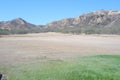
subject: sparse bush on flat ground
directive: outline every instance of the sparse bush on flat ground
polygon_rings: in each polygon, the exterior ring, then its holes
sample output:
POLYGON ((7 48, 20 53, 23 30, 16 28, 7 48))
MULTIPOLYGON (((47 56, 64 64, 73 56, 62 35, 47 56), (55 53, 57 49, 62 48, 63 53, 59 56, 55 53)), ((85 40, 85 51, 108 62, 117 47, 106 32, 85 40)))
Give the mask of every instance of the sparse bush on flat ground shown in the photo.
MULTIPOLYGON (((70 28, 60 29, 55 30, 52 32, 56 32, 67 33, 80 34, 86 33, 84 34, 118 34, 119 36, 120 32, 120 28, 118 27, 112 27, 114 28, 110 27, 96 27, 98 26, 94 27, 89 26, 81 27, 77 26, 77 27, 70 28)), ((52 30, 48 30, 48 32, 50 31, 52 30)))
POLYGON ((20 64, 7 66, 0 66, 0 71, 3 72, 7 73, 8 77, 8 80, 119 80, 120 78, 120 55, 97 55, 95 56, 91 56, 79 57, 75 59, 71 59, 63 61, 55 60, 47 60, 49 61, 42 63, 44 62, 36 62, 32 63, 32 62, 20 64))
POLYGON ((109 27, 95 26, 96 27, 88 26, 81 27, 79 26, 76 26, 72 27, 68 27, 61 29, 60 29, 54 27, 50 28, 52 27, 48 28, 44 29, 45 28, 37 29, 38 28, 33 29, 35 28, 26 30, 18 29, 14 30, 0 29, 0 35, 16 34, 20 34, 33 33, 38 33, 53 32, 57 32, 66 33, 81 34, 116 34, 120 35, 120 28, 118 27, 109 27))

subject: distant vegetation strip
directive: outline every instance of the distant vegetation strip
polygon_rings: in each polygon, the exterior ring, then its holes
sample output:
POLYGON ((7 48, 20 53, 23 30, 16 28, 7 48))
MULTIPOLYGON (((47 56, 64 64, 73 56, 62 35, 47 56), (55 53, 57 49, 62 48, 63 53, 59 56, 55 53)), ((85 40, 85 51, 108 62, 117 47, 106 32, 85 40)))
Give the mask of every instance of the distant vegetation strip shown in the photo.
POLYGON ((100 28, 96 27, 89 27, 91 26, 86 27, 82 27, 78 26, 80 27, 69 28, 59 29, 53 29, 49 28, 45 29, 30 29, 24 30, 20 29, 16 30, 0 29, 0 33, 1 35, 16 34, 21 34, 34 33, 38 33, 53 32, 68 33, 77 34, 116 34, 120 35, 120 27, 114 27, 116 28, 112 27, 103 27, 105 28, 99 27, 100 28))

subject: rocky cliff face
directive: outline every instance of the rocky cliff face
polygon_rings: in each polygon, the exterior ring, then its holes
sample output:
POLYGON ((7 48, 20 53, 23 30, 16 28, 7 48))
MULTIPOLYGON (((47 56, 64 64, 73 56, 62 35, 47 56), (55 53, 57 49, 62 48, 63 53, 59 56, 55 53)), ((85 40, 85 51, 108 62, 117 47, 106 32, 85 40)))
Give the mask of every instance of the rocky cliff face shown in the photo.
POLYGON ((48 29, 48 31, 52 31, 50 30, 55 31, 69 33, 69 32, 72 33, 70 32, 75 33, 79 33, 94 34, 120 34, 120 11, 110 10, 100 10, 98 11, 93 12, 85 14, 84 14, 75 18, 68 18, 57 21, 52 22, 46 25, 46 29, 48 29))
POLYGON ((85 14, 82 15, 75 18, 69 18, 58 21, 55 21, 50 23, 45 26, 50 27, 69 27, 74 26, 72 27, 77 26, 85 26, 83 27, 88 26, 96 26, 109 27, 113 27, 113 25, 119 27, 120 27, 120 21, 119 23, 120 19, 120 11, 115 11, 111 10, 105 11, 107 10, 102 10, 98 11, 85 14))

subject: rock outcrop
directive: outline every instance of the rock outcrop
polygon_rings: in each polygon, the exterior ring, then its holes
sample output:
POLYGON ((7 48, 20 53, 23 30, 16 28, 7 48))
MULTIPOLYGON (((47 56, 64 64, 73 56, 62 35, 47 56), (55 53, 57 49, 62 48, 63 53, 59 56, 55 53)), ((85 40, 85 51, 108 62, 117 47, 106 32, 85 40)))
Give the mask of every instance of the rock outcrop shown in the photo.
POLYGON ((45 26, 48 27, 64 27, 79 26, 98 26, 107 27, 109 27, 107 26, 112 27, 112 25, 119 27, 120 27, 120 21, 119 23, 120 17, 120 11, 108 10, 109 11, 105 10, 100 10, 98 11, 85 14, 82 15, 75 18, 69 18, 63 19, 59 21, 55 21, 50 23, 45 26))

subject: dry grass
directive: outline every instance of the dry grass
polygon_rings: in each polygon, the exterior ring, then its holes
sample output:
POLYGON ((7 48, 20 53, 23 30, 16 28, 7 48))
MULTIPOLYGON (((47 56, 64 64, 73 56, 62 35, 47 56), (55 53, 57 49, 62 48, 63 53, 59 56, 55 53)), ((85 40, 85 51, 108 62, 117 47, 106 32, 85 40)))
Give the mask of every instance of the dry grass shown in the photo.
POLYGON ((80 55, 84 55, 101 54, 119 54, 120 52, 120 36, 118 35, 75 35, 69 34, 51 33, 41 33, 39 34, 34 34, 16 35, 2 36, 0 39, 0 64, 5 64, 18 63, 32 61, 41 60, 39 61, 50 60, 62 60, 65 58, 71 58, 80 55))

